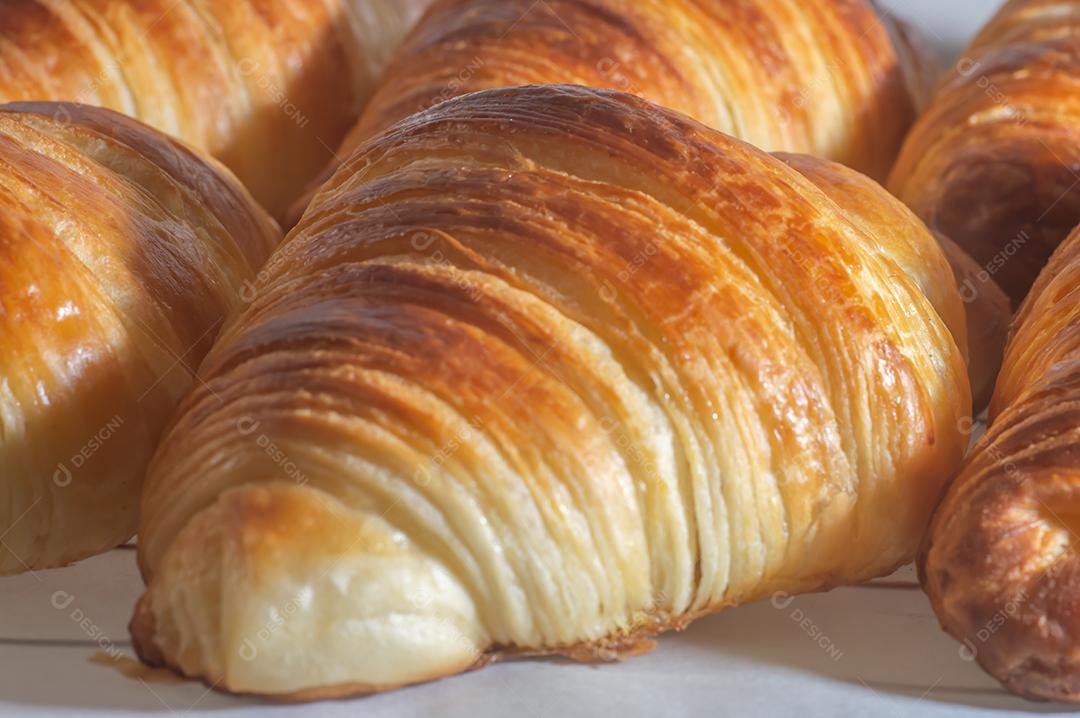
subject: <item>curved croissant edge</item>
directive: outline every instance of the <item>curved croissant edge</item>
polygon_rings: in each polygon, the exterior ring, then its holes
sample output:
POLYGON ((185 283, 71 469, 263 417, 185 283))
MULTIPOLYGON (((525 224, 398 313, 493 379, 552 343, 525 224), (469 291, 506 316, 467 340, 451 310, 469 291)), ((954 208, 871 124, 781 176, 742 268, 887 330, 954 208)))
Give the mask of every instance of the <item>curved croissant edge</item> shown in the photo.
MULTIPOLYGON (((23 113, 40 116, 60 125, 86 128, 123 143, 174 177, 187 178, 192 182, 192 188, 214 217, 224 225, 253 270, 257 270, 277 245, 275 238, 281 236, 282 231, 277 221, 266 211, 226 165, 203 150, 118 111, 77 102, 49 101, 20 101, 0 104, 0 112, 23 113)), ((125 167, 108 168, 123 176, 125 167)))
POLYGON ((135 533, 141 479, 163 426, 193 381, 189 363, 201 360, 226 312, 239 306, 243 282, 253 282, 257 271, 281 238, 280 230, 233 175, 218 162, 140 122, 110 110, 72 103, 25 102, 0 105, 0 333, 4 346, 0 354, 0 479, 5 497, 0 503, 0 575, 61 566, 113 548, 135 533))
MULTIPOLYGON (((952 331, 968 365, 975 413, 981 412, 989 402, 1007 339, 1011 316, 1008 298, 1001 289, 961 247, 940 233, 933 233, 953 273, 951 279, 940 274, 925 277, 919 284, 952 331), (965 318, 960 318, 955 303, 949 297, 955 293, 953 285, 959 289, 965 318)), ((914 236, 919 236, 922 222, 906 207, 875 181, 838 163, 799 154, 777 152, 773 154, 811 180, 833 200, 848 210, 849 216, 857 220, 866 207, 875 205, 887 209, 891 216, 868 230, 872 234, 901 226, 914 236), (855 196, 862 199, 858 207, 851 205, 855 196)), ((346 162, 324 178, 324 186, 312 192, 302 205, 296 206, 292 226, 299 225, 306 210, 319 204, 317 198, 323 189, 337 186, 341 177, 351 176, 356 170, 346 162)), ((377 143, 377 135, 355 151, 353 158, 365 156, 365 147, 377 143)), ((913 277, 919 273, 913 261, 904 267, 913 277)), ((926 247, 917 252, 923 256, 910 259, 925 259, 926 247)), ((443 101, 451 102, 474 93, 443 101)), ((542 85, 528 85, 523 87, 546 87, 542 85)))
MULTIPOLYGON (((428 616, 418 613, 412 596, 398 592, 392 596, 418 626, 418 641, 410 655, 384 652, 371 645, 354 645, 356 667, 372 669, 387 660, 408 661, 411 675, 405 680, 372 683, 348 681, 279 692, 232 686, 238 667, 258 659, 260 648, 254 640, 244 640, 232 669, 209 675, 205 669, 189 669, 185 656, 166 655, 155 640, 159 629, 146 592, 137 601, 129 627, 136 655, 148 666, 165 669, 229 694, 257 696, 287 703, 359 697, 425 683, 483 668, 506 659, 559 656, 581 663, 601 664, 621 661, 650 652, 656 647, 655 636, 671 631, 683 631, 696 619, 736 606, 736 602, 666 618, 642 612, 630 627, 596 640, 541 648, 487 645, 453 626, 437 610, 454 604, 461 597, 439 595, 443 588, 435 578, 424 587, 428 616)), ((234 489, 224 494, 209 508, 196 515, 176 539, 176 543, 198 550, 186 558, 174 555, 166 560, 183 561, 182 573, 222 572, 235 560, 246 564, 259 554, 274 553, 274 560, 295 567, 297 575, 311 577, 303 567, 310 555, 303 549, 281 552, 298 535, 319 537, 320 550, 329 555, 354 549, 363 539, 363 535, 336 535, 324 527, 340 524, 343 507, 332 497, 308 487, 279 483, 234 489), (277 546, 267 551, 266 543, 277 546)), ((816 585, 781 592, 787 594, 826 592, 851 583, 840 576, 816 585)), ((322 575, 299 591, 333 592, 332 580, 322 575)), ((277 596, 286 613, 299 592, 293 585, 290 593, 277 596)), ((266 639, 276 623, 253 626, 253 634, 266 639)), ((372 582, 384 587, 393 586, 394 565, 383 566, 383 571, 392 576, 382 584, 377 576, 372 582)), ((909 562, 906 558, 879 571, 876 575, 888 575, 909 562)), ((291 650, 288 645, 278 646, 284 656, 291 650)), ((432 565, 432 575, 442 569, 432 565)), ((408 576, 415 583, 416 572, 408 576)), ((418 590, 412 582, 409 591, 418 590)))
MULTIPOLYGON (((368 202, 380 209, 385 197, 367 197, 362 188, 370 152, 391 167, 415 140, 426 154, 440 146, 448 154, 446 180, 473 149, 488 162, 502 152, 520 153, 522 175, 534 160, 514 142, 540 138, 553 163, 578 162, 572 151, 579 142, 590 149, 580 166, 607 177, 591 163, 626 152, 643 170, 659 159, 686 184, 675 199, 723 193, 712 199, 745 222, 751 208, 787 208, 778 197, 837 224, 805 235, 806 240, 832 237, 881 272, 881 313, 860 315, 856 329, 891 327, 912 351, 896 358, 907 384, 889 391, 869 381, 859 388, 890 397, 882 406, 910 400, 896 424, 904 445, 889 457, 900 467, 884 476, 865 476, 867 495, 830 471, 806 500, 807 532, 821 552, 797 558, 801 569, 766 578, 742 576, 738 589, 727 583, 698 608, 675 610, 656 605, 646 555, 629 562, 628 572, 645 564, 647 604, 629 606, 625 625, 596 639, 541 646, 497 645, 477 616, 479 603, 434 554, 395 542, 392 525, 319 487, 273 480, 255 465, 233 489, 198 485, 199 497, 183 494, 184 509, 169 513, 179 503, 156 473, 179 482, 199 479, 199 466, 171 475, 194 447, 184 445, 185 434, 209 425, 204 391, 190 395, 152 465, 140 531, 139 560, 148 585, 136 608, 131 630, 140 657, 227 690, 303 700, 370 692, 454 674, 506 655, 556 653, 584 660, 605 660, 648 649, 651 634, 681 627, 697 616, 767 595, 770 590, 815 591, 888 573, 910 558, 943 480, 960 462, 965 442, 961 425, 971 410, 960 346, 966 345, 963 312, 948 264, 933 238, 916 221, 898 223, 897 236, 914 242, 912 247, 873 241, 860 222, 819 187, 854 183, 859 194, 882 195, 848 170, 807 158, 786 157, 801 170, 686 118, 629 95, 570 86, 539 86, 484 91, 452 100, 403 122, 368 143, 326 184, 275 258, 333 231, 338 210, 348 215, 350 202, 368 202), (348 641, 334 621, 341 616, 362 625, 394 615, 406 621, 387 641, 361 645, 348 641), (291 626, 280 607, 303 603, 302 627, 291 626), (865 537, 859 552, 845 552, 843 538, 865 537), (889 324, 909 311, 913 322, 900 329, 889 324), (394 676, 401 678, 349 680, 347 676, 394 676), (926 268, 911 266, 914 255, 926 258, 926 268), (935 357, 933 370, 916 345, 935 357), (409 598, 418 591, 427 598, 419 605, 409 598), (342 571, 319 571, 324 564, 342 571)), ((202 369, 207 383, 257 357, 233 355, 234 343, 252 348, 249 324, 274 315, 275 273, 291 271, 286 260, 273 258, 257 289, 267 293, 227 328, 202 369)), ((822 251, 814 244, 811 264, 846 273, 838 248, 822 251)), ((548 169, 547 175, 598 192, 605 183, 548 169)), ((797 288, 807 306, 821 307, 823 299, 806 282, 797 288)), ((668 220, 688 233, 700 230, 672 206, 668 220)), ((897 202, 873 209, 882 218, 906 216, 897 202)), ((395 269, 399 280, 441 270, 417 267, 395 269)), ((512 179, 513 171, 485 166, 482 176, 512 179)), ((798 215, 788 223, 794 237, 812 219, 798 215)), ((219 390, 245 394, 245 386, 217 384, 219 390)), ((645 206, 660 209, 660 202, 640 191, 645 206)), ((679 274, 659 276, 669 290, 679 274)), ((784 550, 778 566, 797 560, 784 550)), ((375 262, 367 278, 389 266, 375 262)), ((240 470, 226 465, 221 478, 240 470)), ((702 219, 714 210, 694 209, 702 219)), ((692 588, 701 580, 692 569, 692 588)), ((839 311, 828 320, 840 324, 839 311)))
POLYGON ((139 0, 14 0, 3 3, 3 21, 0 25, 0 101, 79 101, 120 111, 220 158, 271 213, 278 217, 332 155, 332 149, 356 119, 391 54, 431 0, 139 0))

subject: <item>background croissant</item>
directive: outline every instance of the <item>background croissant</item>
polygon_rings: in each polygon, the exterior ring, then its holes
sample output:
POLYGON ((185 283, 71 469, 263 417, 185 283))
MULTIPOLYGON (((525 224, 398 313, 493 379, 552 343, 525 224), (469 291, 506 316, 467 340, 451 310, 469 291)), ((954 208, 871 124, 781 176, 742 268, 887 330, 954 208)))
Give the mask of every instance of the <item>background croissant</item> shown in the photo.
POLYGON ((996 279, 1017 307, 1056 246, 1080 220, 1080 25, 1080 2, 1057 0, 1010 0, 976 38, 908 137, 889 181, 889 187, 932 227, 960 244, 982 267, 975 290, 996 279))
POLYGON ((333 150, 357 117, 390 54, 430 0, 76 0, 5 0, 0 11, 0 100, 67 100, 116 109, 208 151, 228 165, 262 204, 276 214, 286 209, 316 172, 330 160, 333 150))
POLYGON ((140 483, 155 443, 173 409, 194 383, 192 369, 209 349, 225 313, 240 306, 242 292, 279 238, 281 232, 226 170, 145 126, 110 111, 73 105, 27 104, 0 107, 0 352, 0 574, 60 565, 119 544, 134 533, 140 483))
POLYGON ((154 459, 144 496, 138 558, 148 584, 131 627, 140 656, 228 690, 307 698, 379 690, 458 672, 506 655, 558 653, 582 660, 605 660, 650 648, 649 636, 709 612, 782 591, 817 590, 886 573, 910 558, 944 479, 960 464, 970 403, 963 359, 963 312, 946 260, 921 223, 868 179, 821 160, 767 154, 633 96, 576 87, 530 87, 473 93, 411 118, 366 145, 336 176, 268 263, 251 305, 224 331, 154 459))
POLYGON ((1080 565, 1075 550, 1080 538, 1080 442, 1077 437, 1080 414, 1080 305, 1075 294, 1080 282, 1080 231, 1076 231, 1062 244, 1040 276, 1020 311, 991 406, 992 422, 938 508, 920 558, 921 578, 944 629, 965 643, 966 651, 1011 690, 1033 698, 1080 701, 1080 565))
MULTIPOLYGON (((810 153, 836 160, 883 180, 916 113, 916 107, 937 77, 933 61, 907 28, 865 0, 550 0, 436 0, 396 54, 361 119, 344 141, 324 179, 367 138, 405 117, 454 96, 482 89, 530 84, 569 83, 626 91, 685 113, 706 124, 768 150, 810 153)), ((293 220, 307 207, 307 198, 293 207, 293 220)))

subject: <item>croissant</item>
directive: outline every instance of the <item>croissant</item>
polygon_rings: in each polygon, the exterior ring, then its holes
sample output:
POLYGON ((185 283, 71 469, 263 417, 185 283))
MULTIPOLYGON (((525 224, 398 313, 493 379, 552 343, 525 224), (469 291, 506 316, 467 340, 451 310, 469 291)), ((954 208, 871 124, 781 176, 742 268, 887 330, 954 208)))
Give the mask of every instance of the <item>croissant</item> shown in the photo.
POLYGON ((0 15, 0 101, 63 100, 108 107, 132 116, 214 154, 233 170, 262 204, 280 215, 332 156, 332 151, 356 119, 389 55, 430 0, 26 0, 4 0, 0 15))
MULTIPOLYGON (((441 0, 434 3, 394 57, 366 109, 315 187, 365 140, 399 120, 453 96, 488 88, 531 84, 572 83, 629 92, 683 112, 715 128, 769 150, 810 153, 842 162, 882 180, 894 161, 904 135, 916 118, 916 107, 936 80, 936 67, 917 37, 904 25, 864 0, 545 0, 441 0)), ((314 190, 290 212, 295 220, 307 205, 314 190)))
POLYGON ((134 534, 141 478, 164 424, 194 380, 192 369, 207 352, 226 313, 240 307, 242 291, 280 238, 280 231, 225 169, 146 126, 110 111, 74 105, 44 103, 0 105, 0 485, 0 574, 61 565, 117 545, 134 534))
POLYGON ((963 308, 947 262, 927 229, 868 180, 821 160, 785 157, 796 169, 744 143, 628 94, 568 85, 487 90, 450 100, 397 125, 364 146, 331 180, 261 273, 252 302, 222 333, 152 461, 143 497, 138 556, 147 585, 130 626, 139 656, 229 691, 312 698, 378 691, 456 673, 506 655, 561 654, 583 661, 607 660, 650 649, 650 636, 706 613, 781 592, 818 590, 886 573, 911 558, 943 483, 962 459, 970 400, 963 356, 963 308))
POLYGON ((1063 242, 1036 281, 1017 318, 991 406, 991 424, 948 491, 934 517, 919 559, 921 579, 944 629, 963 642, 962 655, 975 660, 1013 692, 1032 698, 1080 702, 1080 613, 1076 599, 1080 588, 1080 565, 1075 550, 1080 533, 1080 467, 1077 433, 1080 392, 1080 305, 1075 294, 1080 282, 1080 229, 1063 242))
POLYGON ((1010 0, 974 40, 906 141, 887 185, 934 229, 954 240, 978 262, 983 277, 995 279, 1010 297, 1014 306, 1018 306, 1051 253, 1080 220, 1080 192, 1077 171, 1080 166, 1080 101, 1076 101, 1080 77, 1080 2, 1057 0, 1010 0))

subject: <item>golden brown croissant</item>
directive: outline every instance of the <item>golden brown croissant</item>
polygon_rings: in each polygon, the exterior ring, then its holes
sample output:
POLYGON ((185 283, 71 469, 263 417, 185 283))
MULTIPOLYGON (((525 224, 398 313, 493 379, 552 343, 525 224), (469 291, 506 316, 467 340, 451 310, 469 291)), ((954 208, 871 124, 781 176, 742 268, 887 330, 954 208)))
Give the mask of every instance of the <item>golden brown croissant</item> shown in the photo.
POLYGON ((1017 307, 1055 247, 1080 220, 1080 93, 1080 2, 1057 0, 1010 0, 970 46, 908 138, 889 181, 889 187, 933 228, 955 241, 974 258, 986 276, 997 280, 1017 307))
MULTIPOLYGON (((369 137, 405 117, 454 96, 481 89, 529 84, 570 83, 626 91, 688 114, 702 122, 768 150, 810 153, 839 161, 883 180, 915 115, 915 106, 937 74, 935 68, 909 30, 895 19, 879 13, 868 0, 546 0, 442 0, 435 3, 399 49, 361 119, 343 143, 335 158, 344 159, 369 137)), ((293 208, 293 219, 302 214, 306 199, 293 208)))
POLYGON ((241 305, 240 292, 280 238, 280 231, 224 168, 146 126, 110 111, 73 105, 43 103, 0 106, 0 476, 4 499, 0 506, 0 574, 60 565, 114 546, 134 534, 141 478, 165 422, 194 381, 192 369, 208 351, 226 313, 241 305))
POLYGON ((140 656, 231 691, 309 698, 381 690, 458 672, 500 656, 556 653, 582 660, 604 660, 648 649, 650 636, 716 610, 782 592, 817 590, 886 573, 911 558, 943 482, 962 460, 970 401, 962 354, 963 312, 946 260, 925 228, 870 181, 822 161, 785 157, 799 172, 761 151, 631 95, 567 86, 492 89, 451 100, 401 123, 365 146, 335 175, 262 272, 253 303, 224 331, 152 463, 144 496, 138 556, 148 585, 131 626, 140 656))
POLYGON ((964 643, 963 654, 973 658, 1011 690, 1032 698, 1080 701, 1080 560, 1076 557, 1080 538, 1080 306, 1080 229, 1064 241, 1037 280, 1018 315, 991 406, 991 423, 937 510, 920 557, 921 578, 944 629, 964 643))
POLYGON ((228 165, 269 210, 281 213, 332 155, 332 150, 355 121, 389 55, 430 0, 76 0, 5 0, 0 11, 0 101, 33 100, 64 100, 108 107, 128 114, 214 154, 228 165))

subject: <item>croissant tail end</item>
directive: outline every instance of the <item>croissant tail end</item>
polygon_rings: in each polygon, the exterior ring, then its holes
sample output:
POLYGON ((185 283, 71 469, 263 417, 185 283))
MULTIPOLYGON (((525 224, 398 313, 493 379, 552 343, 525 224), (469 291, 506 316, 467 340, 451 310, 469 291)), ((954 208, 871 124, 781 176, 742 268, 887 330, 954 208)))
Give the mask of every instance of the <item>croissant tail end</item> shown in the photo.
POLYGON ((1058 470, 1036 472, 1013 468, 996 475, 976 475, 980 482, 973 490, 953 500, 932 529, 920 557, 920 578, 944 629, 962 643, 958 650, 962 658, 977 662, 1014 692, 1032 699, 1080 702, 1080 556, 1077 552, 1080 533, 1080 492, 1076 491, 1077 474, 1058 470))
POLYGON ((459 582, 439 561, 415 549, 400 526, 392 526, 376 512, 356 511, 318 489, 288 484, 263 484, 232 489, 194 517, 173 541, 138 602, 131 630, 138 656, 151 665, 162 665, 228 692, 258 694, 285 700, 309 700, 375 692, 465 671, 482 660, 490 641, 478 619, 475 604, 459 582))

